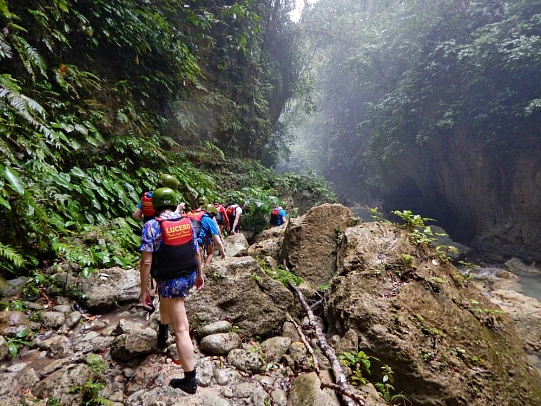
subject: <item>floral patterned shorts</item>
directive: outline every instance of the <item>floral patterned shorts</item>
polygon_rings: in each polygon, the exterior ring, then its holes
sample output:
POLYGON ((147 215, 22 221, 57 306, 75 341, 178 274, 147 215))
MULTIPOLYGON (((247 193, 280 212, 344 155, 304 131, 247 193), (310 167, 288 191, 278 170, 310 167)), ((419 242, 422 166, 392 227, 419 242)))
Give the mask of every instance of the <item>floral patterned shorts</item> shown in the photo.
POLYGON ((195 285, 197 274, 197 269, 187 276, 169 280, 160 280, 156 281, 158 290, 159 296, 165 298, 172 298, 187 297, 191 288, 195 285))

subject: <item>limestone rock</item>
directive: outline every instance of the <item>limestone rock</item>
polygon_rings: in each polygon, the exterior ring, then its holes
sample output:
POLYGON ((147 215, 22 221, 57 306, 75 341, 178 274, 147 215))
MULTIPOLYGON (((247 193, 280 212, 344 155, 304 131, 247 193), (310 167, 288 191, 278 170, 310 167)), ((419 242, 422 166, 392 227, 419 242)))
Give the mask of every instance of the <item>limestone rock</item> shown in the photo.
POLYGON ((347 229, 340 246, 338 275, 334 278, 326 294, 326 314, 329 325, 328 335, 336 334, 343 335, 351 328, 359 336, 359 350, 380 360, 381 365, 389 365, 394 372, 394 385, 396 392, 404 394, 414 405, 479 404, 480 400, 500 405, 541 404, 541 380, 538 373, 527 360, 522 344, 511 319, 472 285, 458 284, 452 275, 458 271, 450 264, 440 264, 438 257, 424 247, 412 246, 406 233, 389 223, 364 223, 358 226, 347 229), (464 378, 470 384, 465 387, 464 378))
POLYGON ((311 373, 299 375, 295 380, 287 403, 288 406, 340 406, 340 403, 337 397, 333 391, 329 389, 321 389, 321 382, 315 372, 311 372, 311 373))
POLYGON ((246 238, 243 233, 235 233, 237 234, 229 235, 223 242, 225 252, 227 257, 234 257, 240 252, 246 249, 249 245, 246 238))
POLYGON ((188 316, 194 326, 201 325, 224 319, 230 320, 233 325, 238 327, 238 332, 253 337, 257 335, 263 336, 268 334, 284 320, 285 314, 293 307, 293 294, 279 282, 272 279, 265 274, 255 259, 251 257, 236 257, 210 263, 205 270, 206 280, 204 289, 195 292, 186 299, 186 307, 188 316))
POLYGON ((291 219, 288 223, 281 250, 280 257, 286 260, 289 267, 293 269, 295 274, 302 278, 316 288, 328 283, 336 271, 336 259, 338 234, 346 230, 354 216, 350 209, 339 204, 326 204, 311 208, 303 217, 291 219))

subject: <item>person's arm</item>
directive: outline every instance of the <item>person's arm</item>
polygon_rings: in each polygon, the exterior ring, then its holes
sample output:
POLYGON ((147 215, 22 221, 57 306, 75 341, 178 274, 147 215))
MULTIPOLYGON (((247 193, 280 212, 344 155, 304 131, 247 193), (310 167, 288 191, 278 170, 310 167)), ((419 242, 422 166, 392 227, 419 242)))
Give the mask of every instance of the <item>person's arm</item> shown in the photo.
POLYGON ((225 227, 226 230, 230 230, 230 226, 231 226, 229 219, 229 217, 227 214, 226 210, 222 205, 221 207, 221 211, 223 215, 224 219, 225 227))
POLYGON ((143 211, 138 206, 135 211, 133 213, 133 218, 137 220, 143 220, 143 211))
POLYGON ((178 204, 176 209, 175 212, 181 214, 179 213, 183 213, 185 209, 185 204, 186 203, 182 202, 178 204))
POLYGON ((144 308, 151 309, 152 307, 152 299, 150 293, 148 289, 148 284, 150 277, 150 272, 152 261, 152 252, 141 251, 140 268, 140 284, 141 292, 140 299, 142 304, 144 308))
POLYGON ((282 224, 286 223, 287 220, 286 215, 287 217, 285 210, 281 210, 280 214, 282 219, 282 224))
POLYGON ((223 259, 225 259, 226 256, 225 251, 223 246, 222 241, 219 234, 214 234, 213 233, 212 238, 219 251, 222 258, 223 259))
POLYGON ((237 207, 235 211, 235 217, 234 222, 231 229, 231 234, 235 234, 235 231, 240 220, 242 209, 239 208, 241 207, 237 207))
MULTIPOLYGON (((199 290, 204 287, 204 270, 202 264, 200 252, 197 242, 194 242, 194 255, 196 259, 197 263, 198 270, 196 279, 195 284, 196 289, 199 290)), ((196 232, 192 231, 194 236, 195 238, 195 233, 196 232)))

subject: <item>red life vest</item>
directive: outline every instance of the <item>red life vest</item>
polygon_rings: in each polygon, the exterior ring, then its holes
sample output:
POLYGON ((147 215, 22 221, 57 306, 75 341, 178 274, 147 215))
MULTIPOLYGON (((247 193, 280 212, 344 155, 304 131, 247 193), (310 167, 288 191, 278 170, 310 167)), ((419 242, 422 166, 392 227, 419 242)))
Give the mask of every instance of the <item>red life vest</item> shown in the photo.
POLYGON ((151 274, 156 280, 169 280, 189 275, 197 270, 197 261, 194 256, 192 226, 190 219, 185 215, 175 219, 167 219, 159 217, 156 219, 160 225, 162 233, 162 244, 152 259, 151 274))
POLYGON ((237 205, 235 204, 227 207, 226 212, 229 217, 235 217, 236 208, 240 206, 237 205))
POLYGON ((201 221, 204 215, 208 213, 202 210, 196 211, 198 210, 191 210, 186 213, 187 217, 191 220, 194 230, 195 228, 195 233, 198 238, 202 228, 202 226, 201 221))
POLYGON ((278 226, 279 224, 279 210, 278 208, 274 208, 271 212, 270 217, 270 225, 273 226, 278 226))
POLYGON ((145 222, 155 217, 157 213, 152 203, 152 199, 153 198, 148 195, 152 192, 145 192, 141 200, 142 206, 142 210, 144 217, 145 222))

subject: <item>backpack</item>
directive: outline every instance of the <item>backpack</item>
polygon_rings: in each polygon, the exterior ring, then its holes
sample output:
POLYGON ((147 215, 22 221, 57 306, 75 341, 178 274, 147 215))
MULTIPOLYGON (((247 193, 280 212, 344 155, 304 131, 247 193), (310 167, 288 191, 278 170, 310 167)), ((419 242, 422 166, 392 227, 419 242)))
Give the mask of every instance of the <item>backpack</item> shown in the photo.
POLYGON ((229 217, 234 217, 235 215, 236 207, 237 209, 238 205, 234 204, 227 207, 226 212, 229 217))
POLYGON ((278 208, 274 208, 271 212, 270 217, 270 225, 273 226, 278 226, 280 218, 279 217, 279 210, 278 208))

